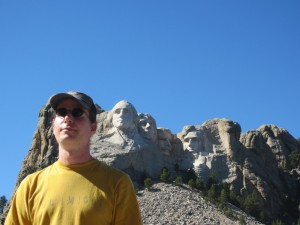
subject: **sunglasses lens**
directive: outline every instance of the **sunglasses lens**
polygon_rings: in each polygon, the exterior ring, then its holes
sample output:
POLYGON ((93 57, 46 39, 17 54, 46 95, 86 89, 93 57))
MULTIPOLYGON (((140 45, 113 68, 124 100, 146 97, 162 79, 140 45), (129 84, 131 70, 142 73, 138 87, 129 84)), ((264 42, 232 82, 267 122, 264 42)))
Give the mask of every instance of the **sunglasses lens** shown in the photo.
POLYGON ((64 117, 66 116, 68 112, 66 108, 60 108, 56 110, 56 114, 59 116, 64 117))
MULTIPOLYGON (((82 116, 84 112, 81 108, 77 108, 73 109, 71 112, 70 110, 71 115, 75 118, 78 118, 82 116)), ((61 117, 65 117, 68 113, 69 111, 65 108, 60 108, 56 110, 56 115, 60 116, 61 117)))
POLYGON ((73 117, 77 117, 77 118, 82 116, 84 112, 83 110, 79 108, 74 108, 76 109, 73 109, 71 113, 73 117))

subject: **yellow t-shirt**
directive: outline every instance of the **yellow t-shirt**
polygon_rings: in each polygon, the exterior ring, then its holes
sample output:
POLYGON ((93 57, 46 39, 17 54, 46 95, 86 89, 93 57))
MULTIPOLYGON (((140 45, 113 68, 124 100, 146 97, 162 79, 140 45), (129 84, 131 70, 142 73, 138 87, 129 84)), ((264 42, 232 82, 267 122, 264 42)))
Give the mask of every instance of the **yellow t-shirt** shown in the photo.
POLYGON ((128 175, 118 170, 108 166, 95 159, 86 163, 77 165, 65 165, 57 161, 52 165, 42 170, 27 176, 20 185, 13 199, 10 210, 5 221, 5 225, 138 225, 142 224, 139 208, 134 189, 131 181, 128 175))

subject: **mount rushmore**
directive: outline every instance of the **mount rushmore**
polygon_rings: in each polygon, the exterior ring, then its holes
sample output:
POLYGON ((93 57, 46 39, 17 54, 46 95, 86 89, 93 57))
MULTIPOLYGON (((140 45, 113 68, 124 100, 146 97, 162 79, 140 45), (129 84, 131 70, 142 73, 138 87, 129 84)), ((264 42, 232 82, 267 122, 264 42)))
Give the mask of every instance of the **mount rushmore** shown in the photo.
MULTIPOLYGON (((178 176, 186 171, 191 170, 203 181, 207 180, 211 173, 215 174, 219 181, 226 182, 230 185, 230 189, 238 195, 244 196, 253 192, 257 194, 261 208, 265 209, 266 213, 273 215, 278 215, 288 207, 296 211, 300 203, 300 173, 299 166, 293 166, 289 156, 293 153, 300 154, 300 143, 286 130, 273 125, 263 125, 257 129, 241 133, 241 128, 238 123, 225 118, 219 118, 208 120, 200 125, 185 126, 180 133, 174 134, 167 128, 158 127, 155 120, 150 114, 138 113, 134 106, 128 101, 120 101, 110 110, 104 110, 97 104, 97 115, 98 129, 91 141, 91 153, 94 157, 128 173, 134 182, 141 184, 146 177, 158 180, 163 168, 167 168, 172 177, 178 176)), ((58 147, 52 132, 51 123, 54 113, 50 106, 47 104, 40 109, 37 129, 34 135, 32 144, 27 155, 24 160, 16 182, 15 191, 24 177, 33 172, 48 166, 57 160, 58 147)))

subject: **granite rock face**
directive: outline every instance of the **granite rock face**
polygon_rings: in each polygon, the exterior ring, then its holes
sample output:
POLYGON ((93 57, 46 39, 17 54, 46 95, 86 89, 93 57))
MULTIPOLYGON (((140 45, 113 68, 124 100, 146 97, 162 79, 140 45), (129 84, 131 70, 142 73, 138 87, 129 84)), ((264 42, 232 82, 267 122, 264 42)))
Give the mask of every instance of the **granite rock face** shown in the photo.
MULTIPOLYGON (((290 135, 287 130, 273 125, 264 125, 255 130, 241 134, 241 128, 238 123, 225 118, 208 120, 201 125, 184 126, 180 133, 174 134, 167 128, 157 127, 155 119, 149 114, 143 113, 138 113, 134 106, 128 101, 120 101, 112 109, 107 111, 96 105, 98 112, 97 116, 98 128, 91 141, 91 154, 96 158, 110 165, 120 169, 128 173, 135 182, 142 182, 147 176, 158 180, 163 168, 167 168, 173 178, 188 170, 192 169, 198 177, 205 181, 211 173, 215 173, 219 181, 227 182, 236 194, 245 195, 255 192, 259 198, 260 205, 270 214, 279 215, 283 208, 288 204, 298 207, 300 199, 300 168, 291 167, 290 156, 292 152, 300 153, 300 142, 290 135)), ((58 147, 52 132, 51 123, 54 113, 48 104, 42 107, 39 114, 38 125, 30 148, 24 160, 16 182, 15 190, 26 175, 50 165, 57 160, 58 147)))

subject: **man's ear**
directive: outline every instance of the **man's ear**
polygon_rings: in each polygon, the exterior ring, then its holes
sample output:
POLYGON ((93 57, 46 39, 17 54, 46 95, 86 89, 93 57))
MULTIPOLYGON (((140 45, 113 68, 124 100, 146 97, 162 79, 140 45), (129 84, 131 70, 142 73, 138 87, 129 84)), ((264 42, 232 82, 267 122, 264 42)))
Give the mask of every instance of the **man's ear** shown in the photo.
POLYGON ((94 133, 96 132, 97 128, 97 123, 92 123, 91 128, 91 132, 94 133))

